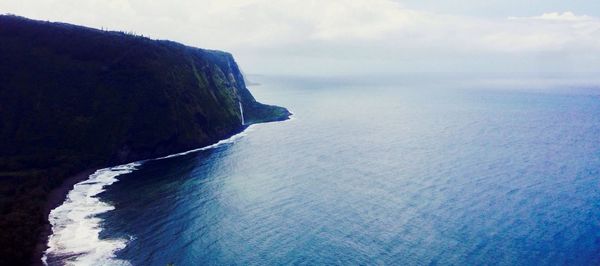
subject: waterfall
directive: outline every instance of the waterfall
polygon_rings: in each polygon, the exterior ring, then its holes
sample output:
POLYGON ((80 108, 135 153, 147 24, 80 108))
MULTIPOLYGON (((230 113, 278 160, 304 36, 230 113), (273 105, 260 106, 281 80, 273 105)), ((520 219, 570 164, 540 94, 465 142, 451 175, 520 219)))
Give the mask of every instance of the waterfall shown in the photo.
POLYGON ((245 124, 244 117, 243 108, 241 102, 242 101, 238 101, 240 110, 241 118, 241 124, 243 125, 245 124))

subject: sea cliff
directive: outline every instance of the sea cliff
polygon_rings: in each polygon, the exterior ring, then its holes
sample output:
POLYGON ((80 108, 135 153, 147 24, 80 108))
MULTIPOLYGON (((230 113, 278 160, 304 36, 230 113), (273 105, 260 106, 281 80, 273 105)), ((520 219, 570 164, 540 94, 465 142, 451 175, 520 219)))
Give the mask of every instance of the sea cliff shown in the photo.
POLYGON ((244 83, 244 79, 232 55, 225 52, 195 48, 170 41, 151 39, 121 32, 106 31, 67 24, 31 20, 15 16, 0 16, 0 212, 0 264, 26 264, 37 260, 33 254, 34 247, 47 227, 47 212, 54 204, 48 204, 50 193, 65 185, 66 178, 86 170, 171 154, 208 145, 241 131, 249 124, 287 119, 290 114, 285 108, 263 104, 256 101, 244 83), (242 126, 240 104, 244 112, 245 124, 242 126))

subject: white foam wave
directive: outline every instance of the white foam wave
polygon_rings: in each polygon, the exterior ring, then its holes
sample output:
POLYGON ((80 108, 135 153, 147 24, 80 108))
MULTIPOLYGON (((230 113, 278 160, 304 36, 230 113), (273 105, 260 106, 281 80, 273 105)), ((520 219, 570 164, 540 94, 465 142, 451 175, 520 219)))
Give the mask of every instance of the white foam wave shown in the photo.
MULTIPOLYGON (((96 196, 104 191, 106 187, 118 181, 117 176, 132 172, 145 161, 140 161, 114 167, 101 169, 90 175, 89 179, 76 184, 68 194, 63 204, 51 211, 49 217, 53 232, 48 241, 48 248, 43 255, 42 262, 46 265, 52 264, 81 265, 129 265, 128 261, 115 259, 115 252, 125 247, 132 238, 126 239, 100 239, 99 234, 101 230, 100 225, 101 219, 97 215, 114 209, 114 206, 99 200, 96 196)), ((245 136, 254 129, 256 125, 251 125, 242 132, 208 146, 150 160, 157 160, 175 157, 214 148, 228 143, 232 143, 245 136)))
POLYGON ((45 265, 56 263, 70 265, 128 265, 128 261, 121 261, 114 258, 115 252, 125 247, 128 239, 100 239, 99 234, 101 230, 100 225, 101 219, 97 215, 114 209, 114 207, 99 200, 96 196, 105 190, 105 187, 117 181, 116 176, 132 172, 141 163, 131 163, 124 165, 97 170, 86 180, 79 183, 69 192, 65 201, 61 205, 50 212, 49 219, 52 226, 53 233, 49 238, 48 247, 42 259, 45 265))
POLYGON ((196 152, 210 149, 215 148, 224 144, 231 143, 232 143, 245 136, 250 132, 254 130, 255 124, 253 124, 249 126, 243 131, 226 139, 218 141, 218 142, 201 148, 190 150, 183 152, 153 159, 151 160, 158 160, 170 158, 184 155, 196 152))
MULTIPOLYGON (((100 201, 96 196, 104 191, 106 187, 118 181, 117 176, 134 171, 143 161, 98 170, 86 180, 76 184, 68 194, 63 204, 51 211, 49 215, 49 220, 53 232, 48 241, 48 247, 41 260, 46 265, 52 264, 81 265, 130 265, 127 261, 115 259, 115 252, 125 247, 131 239, 100 239, 99 234, 101 230, 100 225, 101 220, 97 215, 115 209, 110 204, 100 201)), ((244 131, 229 138, 208 146, 159 158, 152 160, 170 158, 217 147, 226 143, 232 143, 244 136, 253 128, 252 124, 244 131)))

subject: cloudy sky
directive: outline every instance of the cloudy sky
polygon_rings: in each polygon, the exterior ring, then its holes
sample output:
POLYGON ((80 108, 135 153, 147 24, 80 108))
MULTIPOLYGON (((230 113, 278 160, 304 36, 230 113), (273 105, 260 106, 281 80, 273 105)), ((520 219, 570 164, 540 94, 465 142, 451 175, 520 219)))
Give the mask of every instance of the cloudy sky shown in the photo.
POLYGON ((0 13, 10 13, 37 19, 66 22, 107 29, 131 31, 153 38, 175 40, 192 46, 230 51, 246 73, 267 74, 329 75, 334 74, 422 72, 594 72, 600 69, 600 1, 516 0, 448 0, 444 1, 422 0, 397 1, 393 0, 230 0, 208 1, 177 0, 161 1, 129 0, 0 0, 0 13))

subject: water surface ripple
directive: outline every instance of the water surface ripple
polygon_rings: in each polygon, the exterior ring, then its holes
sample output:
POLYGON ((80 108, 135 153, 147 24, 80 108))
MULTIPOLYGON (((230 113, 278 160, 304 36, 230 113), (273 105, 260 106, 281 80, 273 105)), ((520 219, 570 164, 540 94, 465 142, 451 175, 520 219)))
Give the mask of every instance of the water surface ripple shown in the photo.
POLYGON ((192 265, 200 263, 210 265, 320 264, 463 265, 493 264, 510 265, 571 264, 600 264, 600 103, 597 91, 573 92, 569 89, 556 91, 467 89, 449 84, 428 87, 415 84, 393 86, 341 85, 265 79, 263 85, 252 88, 258 99, 289 107, 295 114, 295 119, 287 122, 260 125, 236 142, 178 157, 145 163, 132 173, 123 175, 100 196, 102 200, 113 205, 114 209, 98 216, 103 219, 101 238, 132 239, 115 255, 136 265, 192 265))

